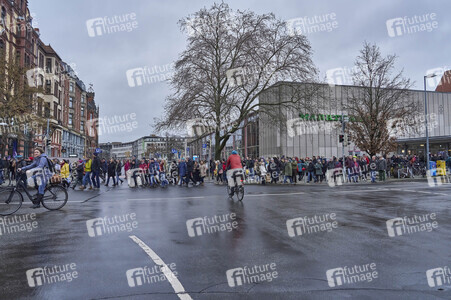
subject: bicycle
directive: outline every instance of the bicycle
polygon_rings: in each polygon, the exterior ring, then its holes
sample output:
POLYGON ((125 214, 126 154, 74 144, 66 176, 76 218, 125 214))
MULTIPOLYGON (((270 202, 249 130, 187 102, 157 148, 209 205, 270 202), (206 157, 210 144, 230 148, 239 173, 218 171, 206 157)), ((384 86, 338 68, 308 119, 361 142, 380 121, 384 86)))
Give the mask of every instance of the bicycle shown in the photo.
POLYGON ((227 191, 229 198, 231 198, 232 199, 235 194, 236 196, 238 201, 242 201, 244 197, 244 184, 243 186, 244 176, 243 172, 240 168, 240 170, 234 170, 231 176, 233 178, 234 186, 231 187, 226 181, 227 191), (237 180, 238 176, 240 181, 239 183, 237 180))
POLYGON ((417 176, 426 177, 426 168, 425 164, 419 163, 414 163, 412 167, 412 171, 413 175, 412 177, 417 176))
POLYGON ((5 168, 3 172, 3 180, 1 184, 0 183, 0 187, 12 186, 13 182, 12 175, 13 174, 9 171, 10 170, 5 168))
MULTIPOLYGON (((37 195, 31 195, 27 188, 22 180, 17 180, 17 181, 14 187, 8 187, 0 190, 0 215, 5 216, 11 215, 18 211, 21 207, 23 203, 24 199, 22 192, 24 192, 32 203, 34 199, 36 199, 37 195)), ((68 200, 68 194, 65 188, 60 185, 54 185, 48 184, 45 189, 43 197, 41 201, 42 205, 47 209, 51 211, 60 209, 65 206, 68 200)))

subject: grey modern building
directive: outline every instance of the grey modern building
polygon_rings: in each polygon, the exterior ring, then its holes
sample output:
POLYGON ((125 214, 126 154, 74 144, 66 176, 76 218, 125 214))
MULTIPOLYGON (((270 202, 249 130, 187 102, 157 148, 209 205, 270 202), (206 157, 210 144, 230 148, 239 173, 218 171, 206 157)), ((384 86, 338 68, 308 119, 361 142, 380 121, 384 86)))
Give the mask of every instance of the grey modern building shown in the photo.
MULTIPOLYGON (((310 157, 317 155, 329 157, 336 156, 342 156, 342 145, 339 141, 339 137, 342 133, 341 120, 342 114, 346 116, 346 112, 342 111, 343 104, 351 95, 358 95, 363 88, 354 86, 319 84, 314 85, 288 82, 279 82, 267 89, 259 98, 260 103, 282 103, 291 97, 298 96, 293 94, 308 89, 316 89, 315 96, 310 98, 310 104, 316 109, 295 108, 281 107, 278 113, 286 115, 286 120, 282 121, 260 114, 259 125, 259 156, 267 156, 280 155, 303 157, 310 157)), ((446 155, 451 155, 451 93, 443 92, 427 91, 428 109, 427 119, 429 123, 430 152, 434 154, 440 152, 446 155)), ((394 133, 398 141, 398 153, 424 155, 426 146, 425 125, 420 125, 415 130, 399 128, 394 133)), ((408 99, 404 99, 406 104, 415 103, 419 106, 419 112, 424 111, 424 91, 418 90, 409 90, 408 99)), ((354 144, 350 143, 344 147, 344 154, 364 154, 354 144)), ((416 120, 419 124, 424 124, 424 114, 421 120, 416 120)), ((404 121, 409 124, 409 119, 404 121)))

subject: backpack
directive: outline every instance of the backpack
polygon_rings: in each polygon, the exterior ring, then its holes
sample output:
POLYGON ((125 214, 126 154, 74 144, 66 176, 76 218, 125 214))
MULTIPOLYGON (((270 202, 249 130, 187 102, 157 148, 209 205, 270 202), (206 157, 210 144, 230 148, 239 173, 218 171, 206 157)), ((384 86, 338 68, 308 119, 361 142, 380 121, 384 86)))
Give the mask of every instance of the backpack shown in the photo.
POLYGON ((46 159, 48 164, 48 168, 50 172, 55 173, 56 173, 55 166, 55 165, 47 156, 46 159))

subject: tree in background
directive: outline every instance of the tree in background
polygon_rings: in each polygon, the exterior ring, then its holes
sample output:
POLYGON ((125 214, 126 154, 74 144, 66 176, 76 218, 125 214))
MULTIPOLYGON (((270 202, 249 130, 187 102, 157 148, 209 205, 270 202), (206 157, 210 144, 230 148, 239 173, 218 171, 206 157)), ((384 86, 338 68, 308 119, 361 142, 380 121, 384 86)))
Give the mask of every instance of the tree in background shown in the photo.
POLYGON ((395 55, 382 56, 379 47, 365 42, 364 46, 355 62, 355 71, 353 75, 354 85, 362 87, 358 89, 349 88, 347 101, 342 105, 347 114, 354 117, 347 124, 347 131, 349 135, 349 139, 353 141, 357 147, 371 155, 393 151, 396 147, 396 138, 393 133, 398 124, 408 118, 414 118, 419 112, 418 106, 410 98, 409 89, 412 85, 409 79, 404 78, 402 72, 395 72, 394 67, 396 59, 395 55))
POLYGON ((179 129, 184 126, 191 127, 201 125, 206 128, 205 133, 214 133, 215 140, 214 159, 220 159, 222 150, 231 136, 242 127, 243 122, 249 114, 258 111, 260 115, 266 114, 274 118, 280 117, 279 110, 281 106, 290 106, 297 107, 304 97, 300 94, 296 97, 285 98, 277 103, 259 103, 258 98, 263 91, 278 81, 287 80, 298 82, 313 82, 317 73, 311 58, 312 53, 309 41, 304 35, 293 32, 284 21, 279 20, 272 14, 259 15, 250 11, 233 11, 226 3, 214 4, 210 9, 202 8, 191 17, 180 21, 180 26, 189 34, 187 48, 176 61, 174 75, 170 82, 174 93, 166 99, 165 118, 156 121, 155 130, 179 129))
POLYGON ((43 119, 36 115, 35 111, 37 103, 37 93, 42 92, 42 88, 30 86, 27 80, 27 69, 20 64, 19 59, 12 55, 6 56, 3 48, 0 52, 0 124, 1 144, 6 145, 10 136, 16 139, 30 139, 33 135, 44 123, 43 119))

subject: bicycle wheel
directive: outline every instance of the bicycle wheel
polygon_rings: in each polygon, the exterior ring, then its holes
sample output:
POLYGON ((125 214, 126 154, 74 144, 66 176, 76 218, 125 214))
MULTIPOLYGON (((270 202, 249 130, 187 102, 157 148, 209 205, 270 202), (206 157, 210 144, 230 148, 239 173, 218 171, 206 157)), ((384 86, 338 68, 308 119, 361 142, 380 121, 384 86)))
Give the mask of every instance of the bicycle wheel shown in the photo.
POLYGON ((240 185, 242 186, 237 186, 236 189, 236 193, 235 193, 237 197, 238 201, 242 201, 244 197, 244 186, 240 185))
POLYGON ((46 209, 51 210, 56 210, 60 209, 66 204, 68 199, 68 195, 66 190, 65 188, 59 185, 50 185, 45 191, 44 196, 42 200, 42 204, 46 209))
POLYGON ((227 194, 229 198, 233 197, 232 192, 232 188, 227 184, 226 183, 227 194))
POLYGON ((14 213, 19 210, 22 205, 23 201, 23 197, 21 193, 17 191, 13 191, 12 189, 4 189, 0 190, 0 215, 5 216, 10 215, 14 213))
POLYGON ((12 182, 10 178, 4 178, 4 180, 2 184, 0 184, 0 186, 4 187, 11 186, 12 186, 12 182))

